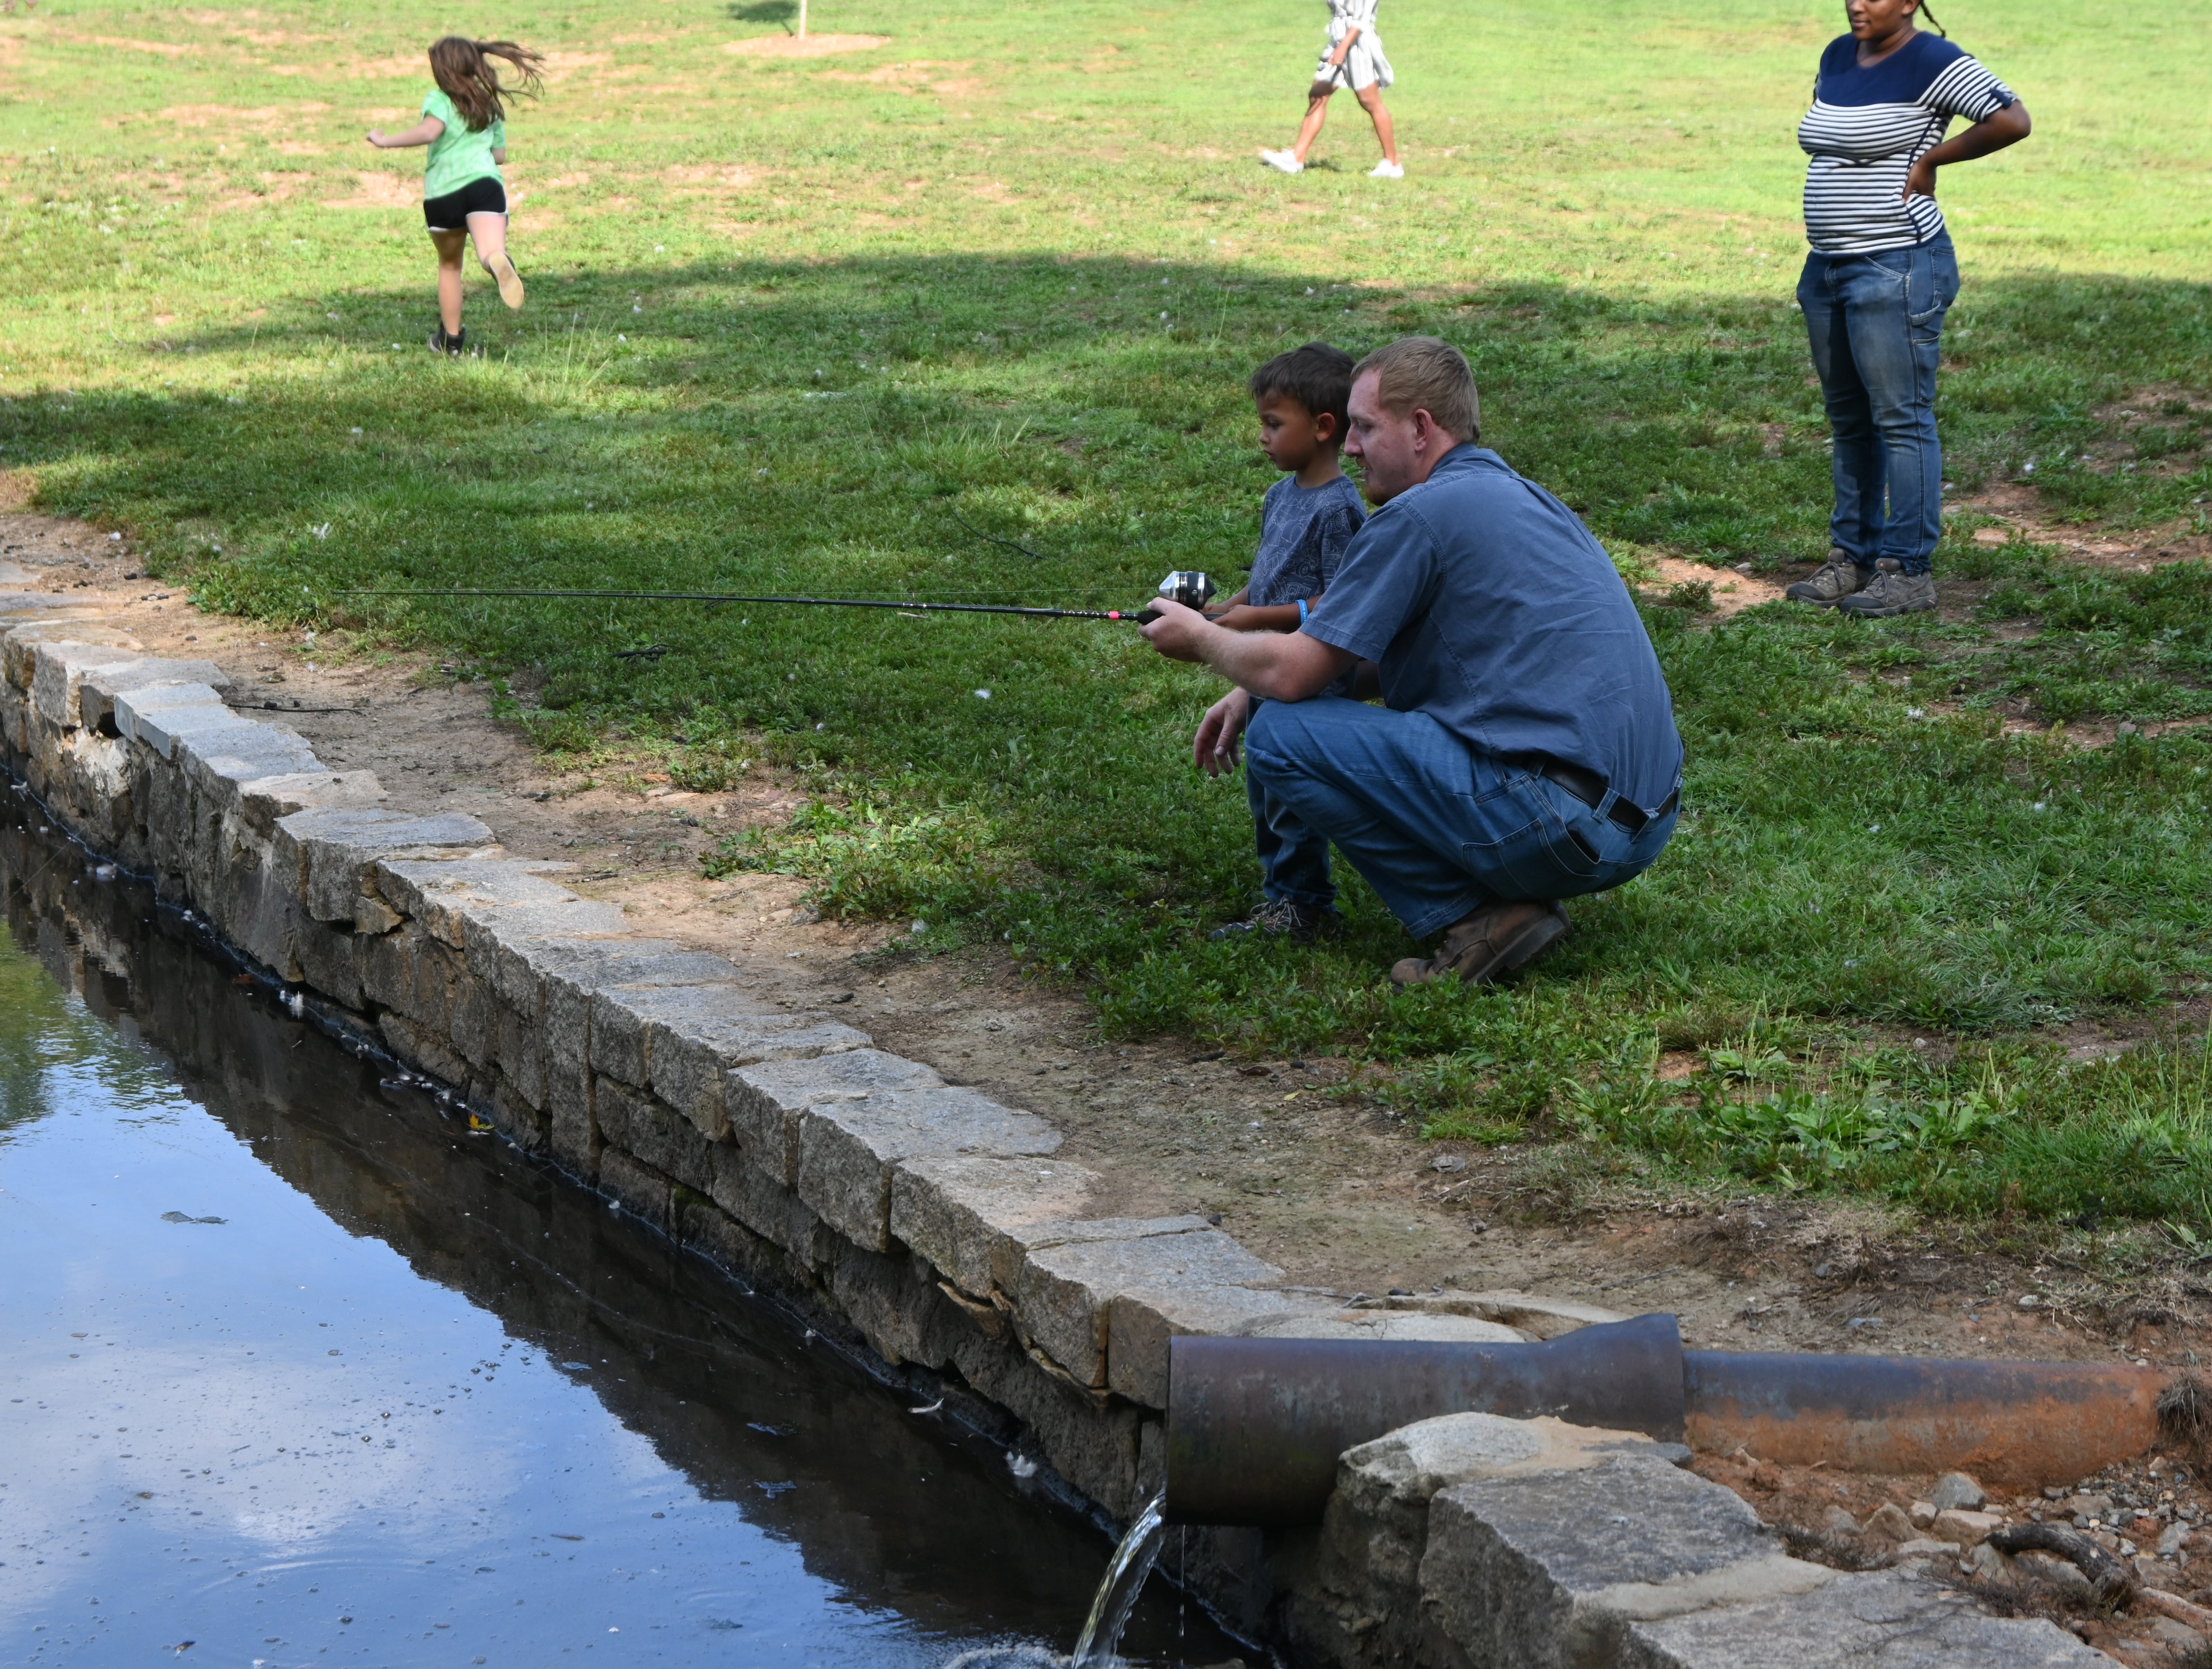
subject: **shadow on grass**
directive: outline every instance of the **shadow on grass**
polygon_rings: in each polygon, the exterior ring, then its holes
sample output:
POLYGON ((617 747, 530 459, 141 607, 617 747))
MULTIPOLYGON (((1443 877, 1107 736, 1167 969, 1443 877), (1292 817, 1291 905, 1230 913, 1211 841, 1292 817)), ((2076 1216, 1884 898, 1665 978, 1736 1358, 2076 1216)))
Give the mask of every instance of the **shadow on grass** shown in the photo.
MULTIPOLYGON (((1350 945, 1319 954, 1208 944, 1204 928, 1249 907, 1255 883, 1242 792, 1194 775, 1183 750, 1211 687, 1112 625, 652 604, 339 599, 347 586, 484 584, 703 589, 1126 606, 1172 567, 1243 571, 1269 472, 1255 452, 1243 377, 1281 346, 1322 336, 1356 350, 1419 330, 1465 345, 1483 385, 1487 441, 1570 501, 1619 549, 1656 547, 1711 561, 1816 556, 1826 525, 1826 453, 1794 313, 1728 298, 1648 299, 1540 284, 1402 297, 1248 270, 1082 260, 947 258, 533 274, 531 312, 480 324, 489 356, 456 364, 387 345, 425 303, 416 290, 306 301, 252 331, 201 337, 191 358, 244 379, 236 397, 154 391, 173 360, 149 355, 144 382, 0 407, 6 458, 37 469, 46 504, 132 528, 210 606, 443 645, 511 679, 507 710, 550 746, 581 745, 611 725, 659 743, 689 772, 765 747, 823 790, 828 809, 724 862, 799 869, 833 908, 927 919, 1001 942, 1043 974, 1085 979, 1107 1027, 1451 1065, 1422 1115, 1516 1127, 1693 1016, 1709 1039, 1784 1012, 1823 1027, 1803 1047, 1908 1048, 1914 1032, 2016 1038, 2080 1013, 2160 1004, 2211 974, 2197 904, 2212 880, 2201 831, 2212 741, 2181 735, 2085 754, 1940 708, 1976 632, 1921 619, 1869 627, 1772 608, 1707 630, 1682 608, 1650 613, 1690 750, 1688 814, 1672 850, 1635 886, 1577 907, 1577 935, 1510 992, 1391 992, 1381 974, 1405 942, 1355 880, 1350 945)), ((2092 279, 1972 281, 1954 325, 1942 416, 1958 476, 2103 433, 2100 409, 2147 385, 2212 385, 2206 288, 2092 279)), ((1788 1108, 1744 1125, 1720 1166, 1819 1183, 1806 1151, 1898 1141, 1887 1115, 1826 1127, 1788 1108)), ((2203 489, 2187 473, 2108 478, 2085 469, 2114 513, 2154 517, 2203 489)), ((2161 654, 2212 651, 2202 598, 2158 614, 2161 654)), ((1939 1143, 1898 1169, 1893 1187, 1926 1199, 1964 1162, 1939 1143)), ((1598 1099, 1579 1117, 1664 1152, 1663 1123, 1598 1099)), ((1966 1093, 1908 1053, 1849 1093, 1911 1077, 1935 1097, 1966 1093)))

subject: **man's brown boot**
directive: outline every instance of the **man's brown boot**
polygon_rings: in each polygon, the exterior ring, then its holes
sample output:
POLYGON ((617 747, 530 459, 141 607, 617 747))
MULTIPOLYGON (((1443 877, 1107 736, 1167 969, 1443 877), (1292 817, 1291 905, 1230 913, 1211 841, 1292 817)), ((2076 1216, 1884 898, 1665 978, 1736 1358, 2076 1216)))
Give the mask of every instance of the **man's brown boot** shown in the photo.
POLYGON ((1393 968, 1390 978, 1399 986, 1433 981, 1456 975, 1465 984, 1482 985, 1530 962, 1571 930, 1567 914, 1555 901, 1511 901, 1485 905, 1448 928, 1431 958, 1404 958, 1393 968))

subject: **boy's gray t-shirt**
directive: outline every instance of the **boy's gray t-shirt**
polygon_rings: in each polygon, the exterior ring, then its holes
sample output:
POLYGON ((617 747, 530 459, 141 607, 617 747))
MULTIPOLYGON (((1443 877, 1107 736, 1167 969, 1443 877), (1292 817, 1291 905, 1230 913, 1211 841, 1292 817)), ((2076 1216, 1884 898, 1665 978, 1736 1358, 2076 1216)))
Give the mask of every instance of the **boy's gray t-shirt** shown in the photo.
POLYGON ((1246 602, 1254 606, 1285 606, 1320 595, 1334 580, 1343 556, 1365 518, 1360 494, 1349 479, 1340 476, 1315 489, 1300 488, 1292 476, 1285 476, 1272 485, 1262 499, 1261 538, 1249 572, 1246 602))

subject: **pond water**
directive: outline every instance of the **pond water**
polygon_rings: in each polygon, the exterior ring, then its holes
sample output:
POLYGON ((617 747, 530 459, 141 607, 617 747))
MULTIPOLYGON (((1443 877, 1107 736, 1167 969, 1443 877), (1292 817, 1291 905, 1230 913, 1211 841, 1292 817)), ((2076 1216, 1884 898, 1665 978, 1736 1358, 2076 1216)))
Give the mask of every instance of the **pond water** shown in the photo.
MULTIPOLYGON (((90 1666, 164 1660, 255 1666, 680 1663, 935 1669, 980 1647, 1068 1650, 1111 1551, 1097 1530, 1013 1472, 1004 1451, 911 1405, 734 1282, 335 1044, 197 947, 188 925, 40 829, 35 804, 0 789, 0 1662, 90 1666)), ((1218 1664, 1237 1648, 1155 1583, 1123 1644, 1133 1662, 1218 1664)))

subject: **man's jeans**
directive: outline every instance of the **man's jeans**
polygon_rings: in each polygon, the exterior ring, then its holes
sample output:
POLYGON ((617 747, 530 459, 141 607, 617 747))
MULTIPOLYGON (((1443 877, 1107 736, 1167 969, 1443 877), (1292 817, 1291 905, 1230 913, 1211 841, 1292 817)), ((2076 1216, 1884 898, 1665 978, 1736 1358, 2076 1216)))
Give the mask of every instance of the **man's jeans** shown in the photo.
POLYGON ((1834 503, 1830 543, 1866 567, 1882 558, 1896 559, 1908 575, 1928 573, 1941 532, 1942 458, 1934 410, 1940 335, 1946 311, 1957 296, 1960 282, 1954 252, 1947 233, 1920 246, 1859 255, 1809 253, 1797 289, 1832 431, 1834 503))
POLYGON ((1630 880, 1655 860, 1673 832, 1677 813, 1655 818, 1633 835, 1522 763, 1468 748, 1424 713, 1393 711, 1340 697, 1321 696, 1297 702, 1267 701, 1255 713, 1246 738, 1247 775, 1258 823, 1279 841, 1268 873, 1269 896, 1316 905, 1332 901, 1325 847, 1333 841, 1415 938, 1435 933, 1493 899, 1558 899, 1602 891, 1630 880))

